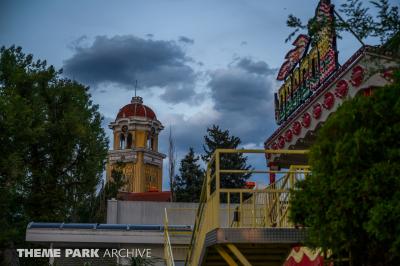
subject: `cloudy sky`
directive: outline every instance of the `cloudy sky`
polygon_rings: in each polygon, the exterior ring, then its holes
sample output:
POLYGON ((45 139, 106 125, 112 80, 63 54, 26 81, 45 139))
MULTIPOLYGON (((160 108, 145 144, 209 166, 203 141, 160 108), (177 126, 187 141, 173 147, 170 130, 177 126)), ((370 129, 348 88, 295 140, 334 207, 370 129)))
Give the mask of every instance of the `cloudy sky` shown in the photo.
MULTIPOLYGON (((104 118, 104 127, 109 135, 108 123, 114 120, 119 109, 130 101, 136 79, 139 83, 138 94, 144 98, 144 103, 152 108, 166 128, 160 137, 160 151, 167 153, 168 128, 172 128, 179 159, 185 154, 191 145, 197 153, 202 153, 202 143, 207 127, 215 123, 242 139, 243 147, 262 148, 262 143, 276 128, 273 116, 273 94, 279 86, 275 79, 276 73, 291 45, 284 41, 291 31, 285 24, 288 14, 293 13, 305 21, 313 15, 318 0, 200 0, 121 0, 117 1, 95 0, 76 1, 58 0, 25 1, 21 0, 1 0, 0 5, 0 46, 19 45, 27 53, 31 53, 38 59, 45 59, 56 67, 64 69, 64 75, 89 86, 94 102, 99 105, 104 118)), ((339 41, 340 61, 344 62, 360 45, 350 34, 343 34, 344 39, 339 41)), ((251 162, 257 168, 261 168, 266 163, 261 156, 251 162)), ((164 171, 164 187, 167 188, 167 171, 164 171)), ((266 181, 260 177, 256 180, 263 185, 266 181)), ((333 2, 337 7, 343 2, 338 0, 333 2)))

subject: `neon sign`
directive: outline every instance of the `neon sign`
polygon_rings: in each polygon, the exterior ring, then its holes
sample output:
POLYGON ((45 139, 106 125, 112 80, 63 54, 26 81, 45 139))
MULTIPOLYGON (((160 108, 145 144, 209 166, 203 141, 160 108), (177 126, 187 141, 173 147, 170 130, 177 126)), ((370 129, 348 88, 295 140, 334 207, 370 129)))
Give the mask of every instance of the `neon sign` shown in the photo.
POLYGON ((310 43, 310 38, 306 35, 300 34, 293 43, 294 48, 285 55, 285 60, 280 69, 276 80, 284 81, 277 94, 275 92, 275 117, 278 124, 283 122, 301 105, 314 93, 321 84, 335 72, 338 66, 336 43, 336 36, 333 28, 334 18, 333 12, 334 6, 330 4, 330 1, 325 0, 321 0, 317 7, 315 16, 316 22, 323 26, 316 35, 316 39, 315 43, 310 43))

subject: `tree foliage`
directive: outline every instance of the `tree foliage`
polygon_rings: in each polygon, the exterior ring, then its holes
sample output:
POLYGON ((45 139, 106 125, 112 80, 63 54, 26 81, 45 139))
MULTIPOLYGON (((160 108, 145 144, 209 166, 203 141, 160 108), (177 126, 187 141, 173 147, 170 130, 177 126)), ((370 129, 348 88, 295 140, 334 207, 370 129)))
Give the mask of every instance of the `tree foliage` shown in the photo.
POLYGON ((369 12, 369 8, 364 6, 364 4, 359 0, 349 0, 342 4, 339 10, 341 13, 345 15, 347 19, 344 21, 337 21, 337 30, 341 31, 349 28, 350 27, 360 39, 364 39, 370 35, 372 35, 376 26, 377 22, 375 22, 372 16, 369 12))
MULTIPOLYGON (((382 44, 394 37, 400 30, 400 24, 399 7, 390 5, 388 0, 368 1, 374 7, 375 11, 378 14, 375 19, 370 11, 370 7, 365 6, 366 1, 358 0, 348 0, 342 4, 339 10, 341 14, 337 13, 335 14, 337 18, 333 26, 340 38, 340 32, 347 31, 352 31, 361 41, 369 37, 379 37, 382 44)), ((315 18, 310 19, 307 23, 303 23, 301 19, 290 13, 287 20, 287 26, 295 29, 288 37, 285 41, 290 41, 295 34, 301 30, 307 30, 308 35, 312 38, 316 37, 318 32, 321 27, 321 21, 316 22, 315 18)))
POLYGON ((175 190, 173 191, 176 202, 198 202, 200 197, 204 176, 204 172, 201 168, 199 163, 200 157, 195 155, 193 148, 190 148, 189 151, 181 161, 179 170, 180 174, 175 177, 173 189, 175 190))
POLYGON ((400 75, 398 71, 395 82, 391 85, 378 89, 369 97, 360 96, 345 102, 338 109, 325 123, 319 131, 315 144, 311 148, 310 163, 313 170, 312 175, 298 184, 298 189, 293 191, 291 218, 295 223, 309 227, 309 245, 332 250, 336 256, 350 258, 351 265, 397 265, 400 258, 400 140, 400 75))
POLYGON ((97 106, 92 103, 88 88, 76 82, 60 77, 61 72, 55 70, 53 66, 47 66, 46 61, 34 61, 33 56, 24 54, 21 48, 12 47, 8 48, 2 47, 0 51, 0 201, 2 212, 0 219, 0 242, 2 247, 22 241, 28 221, 79 221, 81 214, 87 211, 102 176, 107 150, 107 140, 101 125, 102 119, 97 106))
POLYGON ((123 169, 124 163, 118 162, 115 167, 111 171, 111 179, 104 184, 104 182, 102 179, 101 188, 97 195, 91 202, 90 211, 91 216, 83 220, 84 216, 79 217, 84 221, 88 222, 106 223, 107 213, 107 206, 108 200, 113 199, 117 199, 118 193, 123 186, 126 185, 126 178, 123 173, 123 169))
MULTIPOLYGON (((214 153, 216 149, 237 149, 241 143, 240 138, 235 136, 230 136, 229 130, 223 130, 218 127, 220 126, 213 125, 212 127, 207 129, 207 134, 204 138, 205 143, 203 146, 205 154, 201 157, 207 164, 214 153)), ((247 170, 251 169, 251 165, 247 165, 247 157, 242 154, 238 153, 233 153, 229 154, 220 154, 220 169, 224 169, 247 170)), ((221 174, 220 184, 222 188, 243 188, 247 180, 251 176, 250 172, 245 174, 221 174)), ((236 201, 237 195, 231 197, 236 201)), ((213 174, 214 170, 214 163, 211 171, 213 174)), ((224 200, 224 197, 221 198, 224 200)))

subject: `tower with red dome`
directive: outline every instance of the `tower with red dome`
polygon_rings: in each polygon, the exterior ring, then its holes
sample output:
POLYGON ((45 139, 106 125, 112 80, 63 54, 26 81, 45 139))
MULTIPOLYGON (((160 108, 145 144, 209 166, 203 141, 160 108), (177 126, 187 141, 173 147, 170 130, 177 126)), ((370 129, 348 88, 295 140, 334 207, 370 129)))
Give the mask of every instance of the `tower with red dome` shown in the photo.
POLYGON ((162 185, 162 176, 163 160, 166 156, 158 151, 158 136, 160 132, 164 128, 154 112, 151 108, 143 104, 143 97, 136 96, 132 98, 131 102, 120 109, 114 122, 109 123, 109 128, 113 130, 113 148, 108 152, 107 171, 107 182, 112 180, 111 174, 112 170, 117 168, 122 171, 126 179, 122 191, 127 192, 138 192, 161 191, 162 185))

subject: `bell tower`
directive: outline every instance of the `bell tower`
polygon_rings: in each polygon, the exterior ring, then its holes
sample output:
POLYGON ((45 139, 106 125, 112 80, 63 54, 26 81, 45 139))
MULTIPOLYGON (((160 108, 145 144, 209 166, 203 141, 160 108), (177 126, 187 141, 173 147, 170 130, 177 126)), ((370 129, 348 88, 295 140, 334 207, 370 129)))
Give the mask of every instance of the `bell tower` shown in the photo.
POLYGON ((162 191, 162 176, 163 160, 166 156, 158 151, 158 138, 160 131, 164 128, 151 108, 143 104, 143 97, 136 96, 132 98, 131 102, 120 109, 114 122, 109 123, 109 128, 113 130, 113 148, 108 152, 107 171, 107 182, 112 181, 111 173, 113 169, 118 167, 123 173, 126 179, 122 191, 127 192, 136 192, 162 191))

